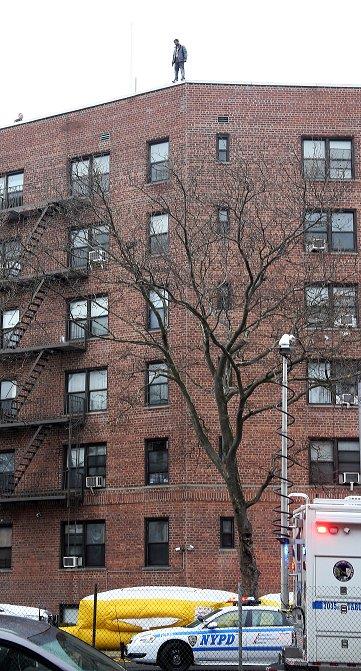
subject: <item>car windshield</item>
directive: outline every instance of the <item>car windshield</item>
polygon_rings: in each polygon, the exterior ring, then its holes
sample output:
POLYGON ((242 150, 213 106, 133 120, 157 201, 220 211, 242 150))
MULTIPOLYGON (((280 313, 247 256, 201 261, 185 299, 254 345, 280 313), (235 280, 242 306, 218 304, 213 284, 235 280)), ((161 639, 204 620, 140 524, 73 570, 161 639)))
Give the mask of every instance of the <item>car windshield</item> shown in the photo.
POLYGON ((102 653, 96 650, 75 637, 65 632, 59 630, 53 627, 49 627, 46 631, 29 637, 30 641, 56 656, 61 660, 68 663, 70 667, 77 671, 118 671, 121 667, 102 653))
POLYGON ((185 625, 188 628, 193 628, 203 624, 205 622, 206 622, 212 617, 218 613, 222 612, 224 610, 223 608, 219 608, 206 615, 200 619, 195 620, 189 624, 185 625))

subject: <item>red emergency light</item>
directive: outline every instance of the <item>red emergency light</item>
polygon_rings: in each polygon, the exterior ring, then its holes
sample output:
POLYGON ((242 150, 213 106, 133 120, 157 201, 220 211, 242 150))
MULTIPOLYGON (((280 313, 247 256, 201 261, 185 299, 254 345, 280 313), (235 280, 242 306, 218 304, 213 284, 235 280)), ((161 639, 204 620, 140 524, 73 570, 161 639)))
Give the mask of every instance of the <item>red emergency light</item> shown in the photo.
POLYGON ((338 526, 333 525, 324 523, 317 523, 316 525, 317 533, 322 534, 326 534, 328 533, 332 535, 337 535, 339 530, 338 526))

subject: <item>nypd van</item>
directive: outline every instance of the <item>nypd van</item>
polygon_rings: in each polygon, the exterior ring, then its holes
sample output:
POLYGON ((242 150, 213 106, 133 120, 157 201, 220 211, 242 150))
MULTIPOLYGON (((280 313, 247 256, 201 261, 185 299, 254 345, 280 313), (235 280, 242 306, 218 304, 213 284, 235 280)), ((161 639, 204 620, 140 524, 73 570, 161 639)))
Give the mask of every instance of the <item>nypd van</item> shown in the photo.
MULTIPOLYGON (((237 665, 239 660, 239 649, 238 606, 230 606, 214 611, 203 620, 199 619, 183 628, 176 627, 150 630, 135 635, 126 649, 126 658, 145 664, 157 664, 164 671, 186 671, 192 665, 217 665, 222 664, 237 665)), ((264 665, 277 661, 283 648, 292 645, 294 630, 286 615, 273 607, 267 606, 242 607, 242 660, 244 665, 264 665)))

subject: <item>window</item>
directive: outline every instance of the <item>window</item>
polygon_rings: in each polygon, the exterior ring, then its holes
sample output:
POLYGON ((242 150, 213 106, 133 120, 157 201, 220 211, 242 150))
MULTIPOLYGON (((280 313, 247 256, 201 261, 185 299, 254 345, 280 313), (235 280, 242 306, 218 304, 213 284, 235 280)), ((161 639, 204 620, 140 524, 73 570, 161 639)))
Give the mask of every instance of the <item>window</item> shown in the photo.
POLYGON ((0 525, 0 569, 11 569, 12 549, 12 525, 0 525))
POLYGON ((0 409, 1 417, 5 422, 9 417, 13 417, 16 413, 16 409, 15 402, 17 385, 16 381, 12 380, 4 380, 0 382, 0 409))
POLYGON ((251 609, 252 623, 252 627, 278 627, 286 625, 289 625, 283 614, 280 611, 260 610, 259 609, 255 610, 251 609))
POLYGON ((352 179, 352 140, 324 139, 307 139, 303 141, 303 160, 304 174, 305 178, 315 180, 323 180, 327 178, 334 179, 352 179))
POLYGON ((79 228, 71 230, 70 239, 70 266, 73 268, 87 268, 90 261, 96 257, 96 252, 99 252, 98 258, 104 262, 108 261, 109 239, 109 228, 105 225, 100 225, 87 228, 79 228))
MULTIPOLYGON (((211 621, 217 623, 217 628, 224 628, 226 629, 236 627, 238 628, 239 618, 239 614, 237 609, 236 611, 232 611, 222 614, 215 618, 211 621)), ((242 626, 246 626, 246 622, 249 611, 244 609, 242 611, 242 626)))
POLYGON ((162 439, 151 439, 145 441, 146 469, 146 485, 160 485, 169 483, 168 458, 168 442, 166 438, 162 439))
POLYGON ((19 322, 20 316, 18 308, 14 308, 9 310, 3 311, 1 315, 1 332, 2 336, 1 343, 1 347, 5 349, 7 348, 16 347, 18 339, 15 329, 16 326, 19 322))
POLYGON ((152 182, 166 181, 169 177, 169 139, 158 142, 151 142, 149 145, 149 181, 152 182))
POLYGON ((232 288, 229 282, 225 281, 217 288, 217 309, 220 311, 226 311, 231 309, 232 303, 232 288))
POLYGON ((229 134, 217 134, 217 162, 225 163, 229 161, 229 134))
POLYGON ((104 193, 109 191, 109 154, 98 156, 93 156, 73 160, 71 166, 71 189, 72 195, 88 196, 92 193, 104 193))
POLYGON ((95 370, 89 370, 78 372, 68 373, 67 382, 67 413, 93 412, 107 410, 107 369, 97 369, 95 370))
POLYGON ((62 540, 63 556, 79 557, 81 565, 87 567, 105 566, 105 522, 101 521, 96 522, 66 523, 63 526, 63 536, 62 540))
POLYGON ((157 288, 149 292, 149 299, 153 307, 148 306, 148 329, 150 330, 159 329, 161 325, 167 327, 168 321, 168 293, 166 289, 162 288, 157 288), (158 317, 156 313, 160 316, 158 317))
POLYGON ((358 403, 357 391, 358 391, 357 383, 359 366, 357 361, 345 361, 322 362, 310 362, 308 365, 308 376, 310 383, 309 394, 308 396, 310 404, 319 404, 324 405, 348 403, 353 405, 358 403))
POLYGON ((220 548, 234 548, 234 517, 220 517, 220 548))
POLYGON ((355 251, 356 247, 356 242, 354 212, 350 211, 327 212, 315 211, 313 212, 307 212, 305 216, 305 233, 306 249, 309 251, 326 251, 328 250, 340 252, 355 251))
POLYGON ((217 232, 222 235, 226 235, 228 233, 229 229, 229 208, 225 206, 222 206, 218 208, 218 221, 217 232))
POLYGON ((155 214, 151 215, 150 220, 149 240, 150 254, 167 254, 169 246, 168 232, 169 222, 169 216, 166 212, 162 214, 155 214))
POLYGON ((164 362, 155 362, 153 363, 149 363, 147 367, 147 401, 148 405, 152 406, 168 404, 168 378, 166 374, 167 366, 164 362))
POLYGON ((59 618, 60 622, 58 623, 62 626, 69 626, 77 624, 78 615, 79 609, 79 605, 75 604, 65 604, 61 603, 63 604, 59 604, 59 618))
POLYGON ((9 208, 20 207, 23 203, 23 189, 24 173, 21 172, 0 176, 0 210, 9 208))
POLYGON ((85 477, 90 476, 103 476, 105 479, 106 471, 106 444, 83 445, 71 446, 67 453, 67 468, 65 482, 65 486, 74 489, 81 489, 84 483, 85 477))
POLYGON ((70 340, 78 339, 82 339, 86 337, 104 337, 108 335, 108 296, 96 296, 91 298, 74 300, 70 302, 69 311, 68 336, 70 340))
POLYGON ((3 278, 10 278, 19 275, 21 269, 20 258, 21 249, 19 240, 9 240, 0 242, 0 276, 3 278))
POLYGON ((169 566, 169 522, 168 518, 150 518, 145 521, 146 544, 145 561, 146 566, 169 566))
POLYGON ((310 442, 310 482, 316 484, 332 484, 339 481, 339 475, 346 472, 360 473, 360 453, 359 442, 356 440, 347 440, 340 439, 336 440, 315 440, 310 442))
POLYGON ((314 285, 306 287, 306 302, 308 326, 313 327, 329 327, 336 326, 353 327, 357 326, 356 291, 356 286, 314 285))
POLYGON ((12 493, 14 489, 14 481, 15 459, 15 454, 13 450, 8 452, 0 452, 0 494, 8 493, 12 493))

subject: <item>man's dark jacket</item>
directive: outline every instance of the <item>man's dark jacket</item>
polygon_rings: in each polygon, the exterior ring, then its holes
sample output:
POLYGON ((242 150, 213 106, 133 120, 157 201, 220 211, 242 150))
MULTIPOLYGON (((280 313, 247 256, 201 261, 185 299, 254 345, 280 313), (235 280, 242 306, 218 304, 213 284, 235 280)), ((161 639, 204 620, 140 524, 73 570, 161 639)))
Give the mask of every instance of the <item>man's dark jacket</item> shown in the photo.
POLYGON ((177 51, 177 47, 175 47, 173 55, 172 64, 173 65, 177 62, 181 63, 186 62, 187 58, 187 51, 184 45, 179 45, 178 54, 177 51))

